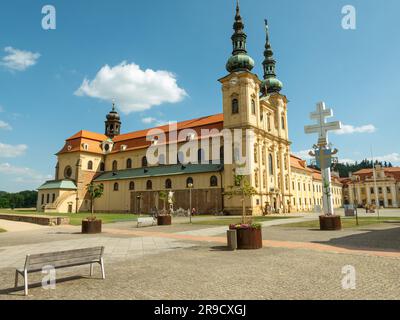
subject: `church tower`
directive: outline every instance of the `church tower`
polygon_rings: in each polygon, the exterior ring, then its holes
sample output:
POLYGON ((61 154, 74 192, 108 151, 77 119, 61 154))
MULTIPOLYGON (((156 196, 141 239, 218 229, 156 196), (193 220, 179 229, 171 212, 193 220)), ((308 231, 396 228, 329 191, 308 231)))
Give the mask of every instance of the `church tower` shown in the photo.
MULTIPOLYGON (((240 129, 240 133, 241 138, 229 142, 224 140, 225 157, 224 170, 224 184, 226 188, 235 185, 234 177, 235 171, 239 166, 234 161, 240 158, 246 160, 245 171, 241 172, 253 187, 256 182, 253 169, 254 165, 254 160, 253 147, 254 141, 246 136, 246 130, 256 131, 259 126, 260 117, 259 110, 259 99, 261 82, 255 74, 250 71, 254 68, 254 60, 247 54, 247 36, 244 30, 244 23, 240 11, 239 3, 237 3, 233 27, 234 32, 231 38, 233 49, 232 54, 229 58, 226 64, 226 70, 230 73, 218 81, 220 81, 222 85, 224 124, 224 129, 232 131, 232 138, 235 134, 234 131, 239 132, 239 131, 234 129, 240 129), (228 149, 233 154, 227 156, 228 149), (226 159, 232 159, 233 161, 229 163, 226 159)), ((242 210, 242 204, 239 196, 224 197, 224 206, 227 212, 231 214, 241 214, 242 210)), ((256 203, 255 197, 251 197, 245 200, 246 211, 250 212, 256 203)))
POLYGON ((121 123, 119 114, 118 113, 115 109, 115 103, 113 102, 112 106, 112 110, 107 114, 105 124, 105 135, 107 136, 111 139, 115 136, 120 134, 121 123))

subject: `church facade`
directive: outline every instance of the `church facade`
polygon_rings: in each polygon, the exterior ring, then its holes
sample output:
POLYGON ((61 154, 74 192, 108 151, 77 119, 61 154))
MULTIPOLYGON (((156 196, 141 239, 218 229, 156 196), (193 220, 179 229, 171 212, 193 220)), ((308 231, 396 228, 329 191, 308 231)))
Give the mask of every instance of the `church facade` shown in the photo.
MULTIPOLYGON (((283 84, 277 78, 275 68, 276 64, 270 42, 267 23, 262 79, 252 72, 254 61, 247 53, 246 42, 247 38, 239 7, 237 5, 232 38, 233 52, 226 65, 227 75, 219 79, 222 89, 222 113, 144 130, 121 134, 122 121, 114 105, 105 122, 105 134, 100 134, 83 130, 68 138, 58 154, 54 180, 48 181, 38 188, 37 211, 56 212, 82 212, 90 210, 90 199, 86 188, 89 183, 104 184, 104 195, 95 201, 95 209, 99 212, 149 213, 156 208, 162 209, 164 204, 160 197, 160 191, 174 191, 174 207, 188 209, 191 195, 193 207, 200 213, 215 213, 240 214, 242 210, 241 196, 227 194, 235 185, 235 174, 238 168, 238 159, 245 154, 246 168, 245 178, 257 193, 245 199, 247 214, 258 215, 275 212, 284 213, 312 210, 322 200, 322 192, 304 193, 298 189, 299 181, 305 186, 305 180, 315 189, 322 190, 322 182, 319 173, 299 164, 299 159, 291 155, 287 116, 288 110, 286 96, 282 94, 283 84), (157 162, 149 161, 150 148, 156 149, 157 162)), ((341 207, 341 184, 335 179, 334 187, 338 195, 334 207, 341 207)))

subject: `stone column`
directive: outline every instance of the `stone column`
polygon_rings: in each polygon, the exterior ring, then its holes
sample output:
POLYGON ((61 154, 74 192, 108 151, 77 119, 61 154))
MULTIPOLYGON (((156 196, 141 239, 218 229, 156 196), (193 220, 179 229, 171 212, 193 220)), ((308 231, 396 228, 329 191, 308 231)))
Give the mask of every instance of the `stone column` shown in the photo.
POLYGON ((384 207, 387 208, 388 206, 388 199, 386 186, 382 186, 384 198, 384 207))
POLYGON ((355 199, 354 198, 354 194, 355 184, 350 184, 349 187, 349 203, 352 204, 353 204, 355 199))
POLYGON ((361 189, 360 185, 357 185, 357 198, 358 204, 362 204, 362 200, 361 189))
POLYGON ((398 207, 397 199, 398 195, 397 194, 396 186, 395 184, 391 186, 392 199, 392 203, 393 207, 398 207))
POLYGON ((367 204, 370 205, 371 203, 371 198, 370 187, 367 183, 366 185, 366 189, 367 199, 367 204))

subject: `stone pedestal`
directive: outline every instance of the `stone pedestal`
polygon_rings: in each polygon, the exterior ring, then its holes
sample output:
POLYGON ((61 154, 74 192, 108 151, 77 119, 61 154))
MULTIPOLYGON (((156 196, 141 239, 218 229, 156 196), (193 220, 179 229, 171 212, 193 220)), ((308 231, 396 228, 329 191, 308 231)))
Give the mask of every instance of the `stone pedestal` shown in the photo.
POLYGON ((341 217, 337 215, 321 215, 320 217, 319 215, 320 229, 321 230, 341 230, 342 226, 341 225, 341 217))

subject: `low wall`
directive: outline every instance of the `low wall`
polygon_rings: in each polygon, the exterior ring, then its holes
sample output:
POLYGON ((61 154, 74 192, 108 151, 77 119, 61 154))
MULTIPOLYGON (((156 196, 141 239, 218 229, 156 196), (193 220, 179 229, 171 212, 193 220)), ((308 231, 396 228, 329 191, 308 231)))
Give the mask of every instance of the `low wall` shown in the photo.
POLYGON ((69 224, 70 219, 67 217, 48 216, 40 215, 10 214, 6 214, 0 213, 0 219, 15 221, 23 222, 32 223, 40 225, 50 226, 66 224, 69 224))

